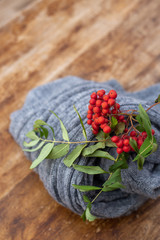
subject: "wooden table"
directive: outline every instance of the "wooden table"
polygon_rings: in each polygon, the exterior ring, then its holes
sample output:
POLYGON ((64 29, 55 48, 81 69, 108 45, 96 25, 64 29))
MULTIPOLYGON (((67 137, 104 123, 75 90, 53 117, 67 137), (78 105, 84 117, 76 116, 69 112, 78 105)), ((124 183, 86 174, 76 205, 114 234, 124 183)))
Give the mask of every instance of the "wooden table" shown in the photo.
POLYGON ((132 91, 144 88, 160 81, 160 0, 154 0, 78 0, 4 0, 0 0, 0 111, 0 186, 0 240, 65 240, 85 239, 92 240, 130 240, 135 239, 142 240, 160 240, 159 230, 160 210, 160 199, 148 201, 144 206, 130 216, 111 220, 97 220, 92 223, 82 222, 81 218, 58 204, 49 196, 38 176, 33 171, 29 170, 30 163, 24 156, 23 152, 13 139, 8 130, 10 121, 9 114, 22 106, 28 91, 34 87, 66 75, 76 75, 84 78, 101 82, 113 78, 118 79, 126 90, 132 91))

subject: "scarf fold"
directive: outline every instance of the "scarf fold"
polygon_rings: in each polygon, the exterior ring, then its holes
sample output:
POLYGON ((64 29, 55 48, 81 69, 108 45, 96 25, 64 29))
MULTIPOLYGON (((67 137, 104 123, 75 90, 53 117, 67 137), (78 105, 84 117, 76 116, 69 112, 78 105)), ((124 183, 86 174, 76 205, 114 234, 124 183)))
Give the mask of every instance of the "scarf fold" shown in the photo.
MULTIPOLYGON (((55 132, 56 140, 63 140, 60 125, 54 115, 48 111, 53 110, 60 118, 63 122, 68 132, 71 141, 80 141, 84 140, 80 123, 77 115, 72 106, 75 105, 81 116, 86 129, 88 140, 92 140, 94 137, 91 130, 91 127, 87 125, 87 120, 86 116, 87 108, 91 93, 100 89, 104 89, 108 93, 112 88, 116 90, 118 94, 117 101, 121 106, 121 110, 133 109, 137 109, 140 102, 145 109, 152 105, 160 92, 160 84, 155 85, 141 91, 135 92, 126 92, 116 80, 112 80, 100 83, 86 80, 73 76, 69 76, 38 87, 29 92, 23 107, 19 110, 11 114, 10 132, 18 144, 23 148, 23 142, 27 140, 25 134, 33 128, 33 124, 35 120, 40 119, 46 122, 54 128, 55 132)), ((160 194, 160 146, 158 150, 147 158, 142 171, 138 171, 136 162, 129 161, 129 168, 122 170, 122 183, 127 187, 122 190, 117 190, 110 192, 103 192, 92 205, 92 214, 100 218, 112 218, 127 215, 138 208, 149 198, 157 198, 160 194)), ((35 170, 44 184, 50 195, 58 202, 78 214, 82 214, 86 207, 82 197, 83 193, 73 188, 72 184, 83 185, 90 185, 101 186, 107 178, 107 174, 97 175, 88 175, 71 168, 67 168, 63 162, 64 157, 56 160, 46 159, 39 164, 35 170)), ((160 145, 160 105, 148 111, 149 116, 154 130, 158 145, 160 145)), ((75 163, 81 165, 98 165, 106 170, 113 163, 109 160, 101 158, 85 158, 80 156, 75 163)), ((25 152, 26 157, 32 161, 37 158, 39 151, 30 153, 25 152)), ((93 199, 97 192, 88 192, 88 196, 93 199)), ((113 155, 115 155, 115 149, 106 149, 113 155)), ((70 152, 77 145, 70 144, 70 152)), ((49 132, 48 140, 52 138, 51 132, 49 132)))

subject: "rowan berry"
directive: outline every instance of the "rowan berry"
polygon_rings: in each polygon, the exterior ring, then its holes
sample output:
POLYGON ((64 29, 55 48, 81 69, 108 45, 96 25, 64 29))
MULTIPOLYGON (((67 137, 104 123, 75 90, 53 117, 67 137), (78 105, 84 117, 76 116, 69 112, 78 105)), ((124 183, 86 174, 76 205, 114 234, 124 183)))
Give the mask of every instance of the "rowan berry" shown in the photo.
POLYGON ((111 114, 117 114, 119 112, 115 109, 114 108, 111 112, 113 113, 111 114))
POLYGON ((109 95, 104 95, 103 98, 103 100, 107 102, 109 99, 109 95))
POLYGON ((103 109, 107 109, 109 107, 107 102, 103 102, 101 105, 103 109))
POLYGON ((137 142, 137 137, 133 137, 131 138, 137 142))
POLYGON ((88 114, 87 117, 88 119, 92 119, 92 114, 88 114))
POLYGON ((94 120, 102 115, 99 113, 95 113, 97 114, 94 114, 92 118, 94 119, 92 120, 94 120))
POLYGON ((92 124, 92 120, 90 118, 87 122, 88 125, 91 125, 92 124))
POLYGON ((89 102, 91 105, 95 105, 96 101, 95 99, 91 98, 89 102))
POLYGON ((124 131, 124 133, 127 133, 128 132, 128 128, 125 128, 124 131))
POLYGON ((93 114, 93 111, 92 110, 88 110, 87 113, 89 114, 93 114))
POLYGON ((121 148, 117 148, 116 150, 118 154, 121 154, 123 151, 123 149, 121 148))
POLYGON ((94 122, 96 125, 100 125, 99 124, 98 118, 95 118, 94 122))
POLYGON ((126 124, 125 125, 127 124, 127 120, 124 119, 122 122, 126 124))
POLYGON ((123 140, 121 138, 116 144, 118 148, 122 148, 123 146, 123 140))
POLYGON ((130 136, 132 137, 134 137, 138 134, 134 131, 131 131, 130 136))
POLYGON ((139 147, 143 144, 143 140, 139 139, 138 140, 137 142, 139 147))
POLYGON ((92 131, 94 135, 97 135, 98 134, 98 130, 94 130, 94 128, 92 131))
POLYGON ((147 137, 147 133, 144 131, 143 130, 142 135, 145 139, 147 137))
POLYGON ((105 122, 105 118, 101 116, 101 117, 98 118, 99 125, 100 124, 106 123, 105 122))
POLYGON ((120 109, 120 104, 116 103, 114 107, 116 109, 120 109))
POLYGON ((127 135, 123 135, 122 138, 124 139, 128 139, 131 138, 127 135))
POLYGON ((111 138, 112 142, 117 143, 119 141, 119 137, 118 136, 114 136, 111 138))
POLYGON ((94 107, 93 110, 94 113, 100 113, 101 111, 99 107, 94 107))
POLYGON ((143 142, 144 138, 140 135, 139 135, 137 140, 142 140, 143 142))
POLYGON ((105 115, 109 113, 109 109, 102 109, 102 113, 105 115))
POLYGON ((93 108, 92 104, 91 106, 90 104, 88 107, 89 110, 92 110, 93 108))
POLYGON ((92 128, 97 131, 99 130, 99 126, 97 125, 93 122, 92 123, 92 128))
POLYGON ((100 127, 102 129, 108 125, 105 123, 103 124, 101 124, 100 127))
POLYGON ((100 107, 102 103, 102 101, 98 99, 97 101, 96 99, 96 103, 95 103, 97 107, 100 107))
POLYGON ((152 130, 152 135, 154 135, 155 134, 155 130, 153 128, 152 130))
POLYGON ((114 106, 115 104, 115 100, 111 98, 108 100, 108 104, 111 106, 114 106))
POLYGON ((105 90, 102 89, 102 90, 97 91, 97 95, 100 97, 103 97, 104 93, 105 95, 105 90))
POLYGON ((128 144, 129 146, 129 140, 128 139, 124 139, 123 144, 127 146, 128 144))
POLYGON ((129 152, 131 150, 130 146, 125 146, 127 145, 123 146, 123 151, 125 152, 129 152))
POLYGON ((103 128, 103 132, 108 133, 112 132, 111 131, 111 128, 107 125, 103 128))
POLYGON ((97 99, 97 94, 94 92, 93 92, 90 97, 93 99, 97 99))
POLYGON ((117 92, 114 90, 110 90, 109 92, 109 96, 110 98, 114 98, 114 100, 117 96, 117 92))
POLYGON ((92 117, 94 121, 97 117, 94 115, 96 115, 95 113, 92 117))
POLYGON ((119 121, 123 121, 124 120, 124 116, 122 115, 120 115, 118 119, 119 121))

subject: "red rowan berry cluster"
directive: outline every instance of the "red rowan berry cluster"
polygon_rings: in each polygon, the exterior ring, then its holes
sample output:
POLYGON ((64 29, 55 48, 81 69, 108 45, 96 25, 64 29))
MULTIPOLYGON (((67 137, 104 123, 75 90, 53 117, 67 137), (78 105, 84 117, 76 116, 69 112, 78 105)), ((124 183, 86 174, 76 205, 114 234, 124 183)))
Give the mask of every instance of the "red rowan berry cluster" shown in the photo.
POLYGON ((116 102, 117 92, 114 90, 110 90, 108 94, 105 94, 105 90, 100 90, 96 92, 94 92, 91 94, 91 98, 89 102, 90 103, 88 107, 87 117, 88 119, 87 123, 92 126, 93 131, 92 129, 94 135, 98 134, 99 130, 102 129, 104 133, 110 133, 111 131, 111 121, 110 116, 113 115, 118 121, 119 122, 124 122, 126 125, 126 120, 125 120, 123 115, 118 116, 117 114, 121 112, 120 109, 120 105, 117 103, 116 102))
MULTIPOLYGON (((127 152, 134 151, 134 150, 131 146, 129 142, 130 138, 131 138, 137 142, 137 146, 139 150, 140 148, 147 136, 147 134, 144 130, 143 132, 139 133, 135 131, 131 131, 127 136, 127 133, 120 136, 121 137, 117 136, 113 136, 111 139, 113 143, 114 142, 116 144, 117 148, 117 153, 120 154, 123 152, 127 152)), ((155 132, 152 128, 152 134, 153 136, 155 132)))
MULTIPOLYGON (((132 128, 128 129, 129 122, 126 120, 123 114, 120 109, 120 104, 116 103, 117 93, 115 90, 110 90, 108 94, 106 94, 105 90, 100 90, 92 93, 90 97, 91 97, 88 108, 87 116, 88 120, 87 123, 92 126, 92 130, 93 134, 97 135, 100 130, 102 129, 104 133, 110 134, 112 130, 111 127, 112 123, 111 122, 111 118, 113 115, 115 119, 116 118, 118 122, 122 122, 124 123, 126 128, 125 128, 123 133, 119 136, 114 136, 110 139, 116 144, 117 148, 117 153, 120 154, 123 152, 127 152, 134 151, 130 144, 130 138, 131 138, 136 141, 138 149, 140 149, 140 148, 147 136, 147 132, 140 132, 135 128, 134 127, 135 131, 131 131, 132 128)), ((152 128, 152 133, 154 136, 154 131, 152 128)))

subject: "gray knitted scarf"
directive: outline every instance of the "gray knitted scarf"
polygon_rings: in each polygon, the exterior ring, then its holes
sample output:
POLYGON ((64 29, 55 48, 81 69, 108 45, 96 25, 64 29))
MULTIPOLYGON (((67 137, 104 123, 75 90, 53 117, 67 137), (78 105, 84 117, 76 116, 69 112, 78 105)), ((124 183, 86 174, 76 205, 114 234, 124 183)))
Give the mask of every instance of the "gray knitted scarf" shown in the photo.
MULTIPOLYGON (((138 92, 128 93, 122 88, 117 81, 113 80, 101 83, 81 79, 77 77, 69 76, 38 87, 30 91, 27 97, 23 107, 19 110, 11 114, 10 132, 18 144, 23 148, 23 142, 27 140, 25 134, 32 129, 34 121, 38 119, 43 120, 53 127, 55 131, 56 140, 63 140, 59 123, 57 119, 48 110, 52 110, 60 117, 68 131, 69 135, 71 141, 80 141, 84 140, 79 119, 73 108, 74 103, 80 113, 87 132, 88 140, 94 139, 90 126, 87 125, 86 112, 91 93, 103 88, 108 92, 112 89, 116 90, 118 94, 117 101, 121 106, 121 110, 134 109, 138 108, 140 102, 144 108, 148 108, 154 101, 157 96, 160 92, 160 84, 154 85, 147 89, 138 92)), ((110 192, 103 192, 92 205, 91 213, 100 218, 112 218, 130 214, 145 202, 148 198, 157 198, 160 194, 160 147, 158 150, 146 159, 142 172, 137 169, 137 163, 130 161, 128 169, 122 170, 122 183, 127 187, 122 190, 117 190, 110 192)), ((106 175, 89 175, 78 171, 73 168, 67 168, 63 162, 63 158, 55 160, 46 159, 35 169, 48 192, 57 202, 70 209, 78 214, 82 214, 86 207, 82 197, 84 194, 73 188, 72 184, 101 186, 106 179, 106 175)), ((99 158, 85 158, 81 156, 76 160, 76 164, 83 165, 98 165, 106 170, 112 164, 110 160, 99 158)), ((160 146, 160 105, 150 110, 148 113, 155 131, 155 136, 160 146)), ((37 158, 39 152, 24 153, 32 161, 37 158)), ((112 148, 107 150, 110 154, 115 155, 115 150, 112 148)), ((96 192, 89 192, 88 195, 92 200, 96 192)), ((75 145, 72 145, 70 149, 72 151, 75 145)), ((52 135, 49 132, 49 140, 52 135)))

